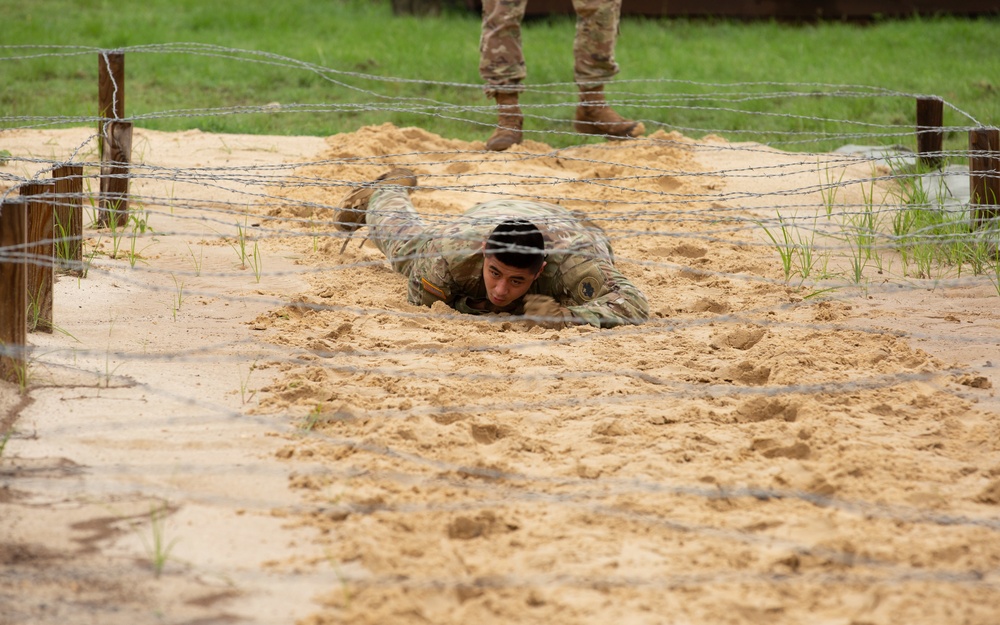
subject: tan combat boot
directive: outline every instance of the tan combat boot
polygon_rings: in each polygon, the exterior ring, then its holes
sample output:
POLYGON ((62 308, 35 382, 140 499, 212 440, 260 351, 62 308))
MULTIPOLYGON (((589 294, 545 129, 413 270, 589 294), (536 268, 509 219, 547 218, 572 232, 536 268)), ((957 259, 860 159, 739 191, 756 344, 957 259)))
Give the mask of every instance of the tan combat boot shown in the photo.
POLYGON ((512 145, 522 143, 523 137, 523 116, 518 104, 518 94, 497 92, 496 97, 498 109, 498 126, 486 142, 486 149, 492 151, 505 151, 512 145))
POLYGON ((611 108, 606 102, 602 86, 580 90, 580 103, 576 110, 574 129, 579 133, 601 135, 614 139, 636 138, 643 135, 645 131, 644 125, 640 122, 629 120, 622 117, 611 108))
POLYGON ((341 201, 339 210, 335 212, 335 227, 341 231, 354 232, 365 224, 365 214, 369 201, 377 187, 393 185, 411 187, 417 187, 417 181, 415 173, 407 168, 396 168, 379 176, 375 181, 365 184, 349 194, 341 201))

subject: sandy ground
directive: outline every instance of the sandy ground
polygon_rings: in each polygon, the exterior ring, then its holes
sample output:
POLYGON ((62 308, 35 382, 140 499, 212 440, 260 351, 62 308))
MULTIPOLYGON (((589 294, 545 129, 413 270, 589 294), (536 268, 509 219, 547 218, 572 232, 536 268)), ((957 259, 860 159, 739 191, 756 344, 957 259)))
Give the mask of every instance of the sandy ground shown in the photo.
MULTIPOLYGON (((834 289, 819 296, 786 280, 756 221, 781 215, 814 218, 818 231, 836 230, 824 217, 823 181, 840 180, 837 202, 860 204, 873 165, 839 155, 786 154, 760 146, 658 133, 652 140, 555 150, 533 141, 503 154, 483 153, 481 145, 385 125, 327 139, 137 132, 134 187, 153 232, 138 238, 135 267, 106 231, 85 280, 64 276, 56 283, 56 333, 34 335, 28 388, 0 387, 6 442, 0 462, 0 624, 12 623, 706 623, 997 623, 1000 619, 1000 404, 995 395, 1000 347, 997 289, 983 277, 935 280, 907 276, 898 258, 851 286, 836 238, 815 238, 834 289), (405 283, 359 235, 339 254, 344 239, 323 222, 350 186, 402 163, 417 169, 421 185, 413 200, 430 221, 454 216, 475 202, 505 194, 546 198, 586 212, 612 235, 620 267, 650 297, 653 319, 641 327, 547 331, 510 319, 477 319, 405 303, 405 283), (238 225, 249 236, 250 259, 240 258, 238 225)), ((38 161, 13 160, 0 172, 21 175, 92 150, 87 129, 4 132, 0 148, 38 161)))

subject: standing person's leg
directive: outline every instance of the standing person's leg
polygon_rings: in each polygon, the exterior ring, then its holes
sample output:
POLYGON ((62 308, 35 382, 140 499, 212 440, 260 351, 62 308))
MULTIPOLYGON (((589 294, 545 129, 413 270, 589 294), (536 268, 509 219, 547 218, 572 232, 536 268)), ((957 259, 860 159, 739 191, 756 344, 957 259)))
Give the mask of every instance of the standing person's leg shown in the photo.
POLYGON ((498 125, 487 142, 487 150, 502 151, 523 141, 523 116, 518 104, 518 93, 523 89, 521 85, 526 76, 526 68, 521 42, 521 24, 525 11, 527 0, 484 0, 483 5, 479 72, 486 84, 485 91, 487 97, 496 99, 498 107, 498 125))
POLYGON ((642 135, 645 130, 642 124, 622 117, 607 105, 604 95, 604 86, 619 70, 614 55, 620 20, 621 0, 573 0, 574 9, 577 15, 577 25, 574 43, 574 78, 580 90, 580 104, 577 109, 575 128, 579 133, 607 135, 613 138, 637 137, 642 135))
POLYGON ((517 92, 521 90, 520 84, 526 77, 526 67, 521 44, 521 22, 524 16, 527 0, 483 0, 482 27, 480 43, 480 75, 486 83, 485 92, 488 97, 494 97, 497 91, 517 92))
POLYGON ((592 88, 602 86, 613 78, 620 71, 614 55, 619 29, 621 0, 572 0, 577 19, 573 50, 574 56, 574 78, 580 88, 592 88))

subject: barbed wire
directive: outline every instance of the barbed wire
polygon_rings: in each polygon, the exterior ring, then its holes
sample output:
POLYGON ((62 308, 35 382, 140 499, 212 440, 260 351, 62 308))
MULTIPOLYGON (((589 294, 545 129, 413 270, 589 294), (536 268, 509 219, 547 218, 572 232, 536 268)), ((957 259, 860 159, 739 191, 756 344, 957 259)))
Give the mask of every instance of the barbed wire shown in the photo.
MULTIPOLYGON (((816 558, 848 569, 784 572, 731 565, 643 575, 574 572, 334 576, 358 588, 447 589, 622 588, 652 590, 731 584, 848 586, 934 584, 997 592, 999 570, 968 562, 925 569, 902 557, 748 528, 725 515, 705 516, 718 501, 757 506, 765 517, 835 511, 849 527, 908 525, 920 540, 941 533, 963 545, 1000 531, 993 509, 970 501, 969 489, 944 509, 907 505, 902 497, 777 486, 764 475, 722 476, 715 485, 637 469, 595 477, 560 474, 510 451, 510 462, 498 464, 388 436, 398 427, 502 425, 512 415, 586 415, 595 430, 627 410, 637 424, 676 405, 671 431, 681 439, 703 419, 724 419, 739 454, 754 454, 762 437, 799 437, 768 422, 796 423, 778 416, 740 420, 739 410, 756 402, 820 402, 817 411, 846 412, 907 388, 935 406, 983 399, 960 380, 982 375, 980 367, 922 356, 907 341, 942 341, 968 350, 1000 339, 992 325, 975 335, 854 323, 817 307, 852 304, 846 292, 887 297, 936 289, 1000 290, 994 214, 974 233, 969 198, 913 188, 943 184, 946 172, 914 170, 917 155, 902 146, 873 153, 803 153, 772 162, 777 146, 846 142, 909 144, 914 127, 766 110, 788 98, 919 98, 879 86, 760 82, 728 83, 641 79, 620 81, 615 105, 635 107, 648 127, 690 134, 753 138, 766 132, 751 128, 693 127, 660 122, 664 113, 681 109, 716 116, 730 113, 789 127, 816 122, 823 130, 768 130, 769 146, 658 134, 633 141, 487 154, 467 143, 454 149, 372 148, 254 164, 185 166, 138 158, 129 168, 131 223, 114 232, 87 222, 83 235, 41 240, 47 246, 79 241, 87 251, 82 261, 62 261, 81 291, 87 282, 164 302, 162 311, 129 322, 197 326, 182 299, 253 308, 257 319, 240 319, 243 331, 193 344, 141 346, 119 342, 109 319, 106 344, 80 341, 66 327, 25 347, 0 345, 0 354, 30 361, 32 394, 76 387, 83 402, 143 394, 144 414, 107 414, 90 433, 240 421, 287 437, 290 458, 309 447, 347 459, 293 472, 338 483, 361 480, 449 492, 440 499, 339 500, 308 492, 296 506, 265 492, 253 498, 189 492, 177 480, 234 471, 230 464, 182 461, 88 467, 87 488, 104 495, 143 491, 166 499, 284 511, 302 518, 375 519, 543 508, 590 515, 601 528, 620 520, 668 538, 684 534, 725 549, 732 545, 816 558), (396 164, 420 169, 414 200, 429 225, 461 224, 456 197, 513 198, 578 207, 611 238, 617 261, 659 297, 647 323, 602 331, 583 326, 546 334, 527 328, 545 317, 510 315, 471 317, 404 304, 405 281, 397 275, 398 298, 345 296, 342 290, 388 270, 370 244, 336 256, 334 250, 358 236, 336 228, 339 198, 396 164), (248 403, 172 388, 152 375, 158 366, 231 368, 248 403), (788 341, 755 360, 742 349, 714 342, 730 328, 750 328, 788 341), (356 342, 341 340, 366 323, 383 324, 401 335, 414 325, 426 336, 421 340, 361 334, 356 342), (837 342, 887 341, 878 359, 837 349, 837 342), (675 150, 688 158, 662 160, 627 158, 626 150, 675 150), (203 266, 190 245, 234 249, 203 266), (893 221, 908 211, 924 211, 934 218, 905 229, 893 221), (908 264, 894 278, 882 273, 880 253, 908 264), (915 254, 950 248, 978 249, 918 262, 915 254), (165 240, 184 242, 188 250, 144 254, 133 249, 165 248, 165 240), (807 265, 806 251, 840 266, 825 272, 807 265), (629 353, 617 362, 593 356, 609 345, 629 353), (459 338, 443 336, 454 323, 478 331, 459 338), (259 362, 269 381, 245 388, 259 362), (465 398, 450 391, 479 387, 495 390, 465 398), (495 388, 542 389, 523 398, 495 388), (639 84, 661 88, 656 95, 628 91, 639 84), (305 387, 303 403, 282 397, 305 387), (699 247, 683 253, 660 249, 670 245, 699 247), (801 368, 797 375, 771 376, 782 368, 801 368), (302 285, 293 297, 282 286, 295 281, 302 285), (744 262, 717 262, 730 251, 744 262), (810 361, 838 362, 824 371, 810 361)), ((121 53, 194 55, 310 72, 337 87, 367 95, 371 101, 266 104, 155 111, 121 118, 129 122, 306 113, 404 113, 492 128, 492 108, 380 92, 384 84, 401 83, 480 91, 483 86, 347 72, 268 53, 191 42, 125 47, 121 53)), ((0 199, 12 198, 23 183, 45 180, 61 165, 83 166, 90 186, 99 186, 100 159, 90 149, 100 135, 89 130, 53 157, 12 152, 0 176, 0 199)), ((566 100, 523 106, 535 137, 573 135, 551 111, 575 105, 575 85, 555 82, 529 87, 566 100)), ((100 116, 0 116, 0 147, 10 130, 47 132, 67 126, 97 127, 100 116)), ((109 51, 85 46, 0 46, 0 64, 44 58, 63 59, 109 51)), ((27 245, 0 247, 0 261, 47 267, 54 261, 27 245)), ((83 201, 96 221, 102 210, 97 190, 54 196, 61 207, 83 201)), ((655 437, 626 427, 617 436, 627 454, 653 445, 655 437)), ((242 465, 248 478, 285 476, 284 464, 242 465)), ((898 410, 927 428, 938 427, 941 415, 902 405, 898 410)), ((981 124, 947 101, 943 104, 971 126, 947 125, 941 132, 958 133, 981 124)), ((909 428, 891 457, 922 452, 909 428)), ((963 164, 969 152, 945 149, 929 156, 963 164)), ((109 318, 129 314, 128 304, 108 301, 109 318)), ((72 301, 71 276, 62 276, 58 295, 72 301)), ((71 435, 74 425, 52 425, 48 436, 71 435)), ((524 440, 552 438, 525 424, 524 440)), ((18 479, 34 479, 31 468, 20 468, 18 479)), ((854 423, 832 415, 847 431, 854 423)))

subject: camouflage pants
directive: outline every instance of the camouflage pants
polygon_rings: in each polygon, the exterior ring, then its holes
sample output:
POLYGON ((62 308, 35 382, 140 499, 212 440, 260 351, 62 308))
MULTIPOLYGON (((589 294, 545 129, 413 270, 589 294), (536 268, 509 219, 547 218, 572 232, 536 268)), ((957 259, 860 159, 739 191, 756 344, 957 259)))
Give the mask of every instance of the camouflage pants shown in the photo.
POLYGON ((366 222, 369 228, 368 237, 386 257, 395 271, 409 277, 413 260, 427 241, 426 224, 414 209, 407 190, 400 188, 387 187, 376 191, 370 199, 366 215, 366 222))
MULTIPOLYGON (((524 89, 519 85, 526 78, 526 67, 521 44, 521 24, 528 0, 484 0, 480 46, 480 74, 486 83, 485 92, 491 98, 499 92, 516 92, 524 89)), ((573 48, 574 62, 574 80, 582 87, 593 87, 605 83, 619 71, 614 55, 622 0, 572 0, 577 17, 576 30, 573 48)))

